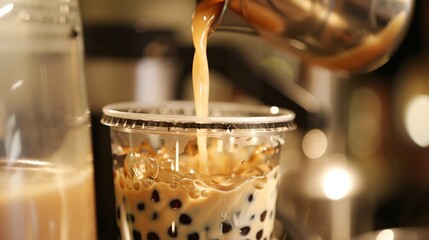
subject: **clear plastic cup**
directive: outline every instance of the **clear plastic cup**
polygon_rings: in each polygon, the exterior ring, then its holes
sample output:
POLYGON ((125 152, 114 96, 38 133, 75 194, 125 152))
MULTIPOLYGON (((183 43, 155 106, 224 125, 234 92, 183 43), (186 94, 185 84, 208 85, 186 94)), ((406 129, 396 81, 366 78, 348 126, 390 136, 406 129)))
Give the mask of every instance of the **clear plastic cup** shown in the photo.
POLYGON ((282 172, 279 164, 282 159, 282 149, 285 145, 287 132, 295 128, 293 112, 275 107, 250 106, 228 103, 211 103, 209 109, 210 117, 195 117, 194 102, 178 102, 161 103, 155 106, 146 106, 135 103, 119 103, 104 107, 102 123, 110 127, 114 172, 114 179, 118 233, 125 239, 274 239, 273 234, 277 193, 282 172))

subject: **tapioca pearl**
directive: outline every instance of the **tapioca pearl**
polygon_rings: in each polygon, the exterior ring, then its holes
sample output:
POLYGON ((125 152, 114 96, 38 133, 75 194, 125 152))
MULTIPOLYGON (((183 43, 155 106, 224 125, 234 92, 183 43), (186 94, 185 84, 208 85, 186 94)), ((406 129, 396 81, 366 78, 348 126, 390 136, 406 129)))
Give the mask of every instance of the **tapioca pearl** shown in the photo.
POLYGON ((222 222, 222 223, 221 227, 222 233, 227 233, 231 231, 232 229, 232 225, 226 222, 222 222))
POLYGON ((199 240, 200 238, 199 239, 199 234, 197 233, 192 233, 188 234, 188 235, 187 239, 190 240, 199 240))
POLYGON ((176 226, 170 226, 167 231, 167 233, 169 237, 173 237, 174 238, 178 236, 178 230, 176 226))
POLYGON ((159 192, 155 189, 152 193, 152 194, 151 198, 152 202, 159 202, 160 200, 159 192))
POLYGON ((250 232, 251 228, 248 226, 244 226, 246 227, 242 227, 240 230, 240 234, 243 236, 245 236, 250 232))
POLYGON ((157 220, 159 215, 157 214, 159 213, 155 212, 152 214, 152 220, 157 220))
POLYGON ((132 235, 133 235, 133 239, 136 240, 141 240, 142 239, 141 234, 139 231, 135 230, 133 230, 132 235))
POLYGON ((260 216, 260 221, 263 222, 265 221, 267 215, 267 211, 266 210, 262 212, 260 216))
POLYGON ((263 230, 259 230, 256 234, 256 239, 259 240, 262 238, 263 234, 263 230))
POLYGON ((178 199, 173 199, 170 203, 170 207, 173 209, 177 209, 181 208, 182 204, 182 202, 178 199))
POLYGON ((126 216, 127 221, 130 222, 134 223, 135 222, 135 218, 133 214, 128 213, 126 216))
POLYGON ((185 214, 181 214, 179 218, 180 223, 187 225, 191 224, 192 223, 192 219, 189 215, 185 214))
POLYGON ((157 233, 153 232, 149 232, 147 235, 147 239, 150 240, 160 240, 160 238, 157 233))
POLYGON ((145 204, 142 202, 141 202, 137 204, 137 209, 140 211, 144 211, 145 209, 145 204))
POLYGON ((252 202, 253 200, 253 196, 254 198, 253 194, 250 194, 248 197, 248 202, 252 202))

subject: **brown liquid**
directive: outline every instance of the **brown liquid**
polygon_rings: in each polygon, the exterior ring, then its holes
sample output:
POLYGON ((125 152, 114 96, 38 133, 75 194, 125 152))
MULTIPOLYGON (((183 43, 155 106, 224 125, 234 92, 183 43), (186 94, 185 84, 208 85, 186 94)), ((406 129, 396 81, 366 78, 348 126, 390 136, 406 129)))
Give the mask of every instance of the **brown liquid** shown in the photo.
MULTIPOLYGON (((117 208, 116 215, 118 226, 118 232, 122 239, 173 239, 182 240, 197 239, 202 240, 208 239, 241 240, 274 239, 273 233, 278 184, 280 179, 280 168, 277 164, 270 165, 266 163, 274 163, 278 157, 278 152, 274 148, 259 146, 249 146, 234 155, 226 151, 218 152, 218 139, 211 139, 208 149, 209 157, 208 167, 217 175, 207 176, 192 171, 200 156, 193 151, 185 151, 178 156, 180 166, 172 169, 170 160, 175 158, 175 152, 162 146, 159 150, 149 145, 145 145, 143 153, 138 149, 133 150, 134 154, 126 153, 120 155, 125 157, 123 166, 114 171, 114 183, 117 208), (157 169, 152 166, 156 161, 157 169), (246 164, 243 164, 243 159, 247 159, 246 164), (138 171, 145 168, 144 172, 138 171)), ((175 137, 170 135, 164 139, 175 137)))
POLYGON ((192 20, 192 31, 195 50, 193 65, 193 86, 196 109, 196 115, 199 116, 206 117, 208 114, 209 88, 209 70, 206 52, 207 48, 207 39, 210 32, 210 29, 214 21, 218 18, 223 4, 223 0, 207 0, 198 5, 192 20))
POLYGON ((19 164, 21 165, 10 170, 4 162, 1 162, 0 171, 0 179, 5 184, 1 184, 0 195, 0 239, 4 240, 13 239, 32 239, 55 240, 82 239, 96 239, 93 187, 93 173, 91 165, 83 169, 75 169, 68 171, 64 168, 60 168, 49 166, 43 166, 39 161, 25 161, 31 164, 19 164), (33 164, 30 162, 37 162, 37 165, 33 164))
MULTIPOLYGON (((209 90, 209 70, 206 52, 207 48, 207 39, 212 25, 219 16, 223 5, 224 0, 207 0, 201 2, 197 7, 192 20, 192 31, 195 50, 193 65, 193 87, 196 110, 196 115, 199 117, 208 117, 209 90)), ((207 139, 203 136, 199 135, 198 138, 198 143, 201 159, 200 157, 199 171, 203 173, 208 173, 207 164, 207 152, 206 148, 207 144, 207 139)))

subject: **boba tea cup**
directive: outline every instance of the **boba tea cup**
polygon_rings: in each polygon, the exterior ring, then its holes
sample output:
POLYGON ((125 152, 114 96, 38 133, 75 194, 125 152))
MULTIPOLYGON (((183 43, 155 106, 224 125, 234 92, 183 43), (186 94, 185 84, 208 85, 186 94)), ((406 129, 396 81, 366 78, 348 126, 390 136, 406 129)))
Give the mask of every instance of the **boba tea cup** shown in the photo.
POLYGON ((209 117, 196 117, 194 102, 175 101, 154 105, 143 105, 136 103, 117 103, 103 107, 102 123, 110 127, 116 206, 117 231, 121 239, 222 239, 226 240, 251 239, 276 239, 273 235, 276 201, 282 170, 279 165, 282 160, 282 149, 286 144, 288 131, 295 129, 294 112, 276 107, 253 106, 230 103, 209 103, 209 117))

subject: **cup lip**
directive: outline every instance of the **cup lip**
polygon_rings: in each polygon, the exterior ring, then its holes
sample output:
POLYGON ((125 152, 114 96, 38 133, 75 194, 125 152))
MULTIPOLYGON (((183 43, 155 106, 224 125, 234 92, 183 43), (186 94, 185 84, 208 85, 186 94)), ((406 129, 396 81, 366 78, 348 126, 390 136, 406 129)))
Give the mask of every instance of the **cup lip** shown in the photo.
POLYGON ((195 106, 193 101, 184 101, 179 100, 175 101, 166 101, 155 103, 123 102, 109 104, 103 107, 103 115, 101 121, 105 126, 136 129, 153 128, 183 129, 234 130, 245 129, 249 130, 280 131, 286 131, 295 129, 296 125, 294 121, 295 117, 295 113, 290 110, 273 106, 260 105, 256 104, 252 105, 243 103, 223 102, 210 102, 209 107, 212 115, 208 117, 201 117, 193 115, 150 113, 149 110, 158 109, 180 109, 189 113, 193 112, 195 106), (216 116, 216 109, 222 111, 234 111, 238 113, 250 113, 250 116, 244 116, 240 115, 234 116, 216 116))

